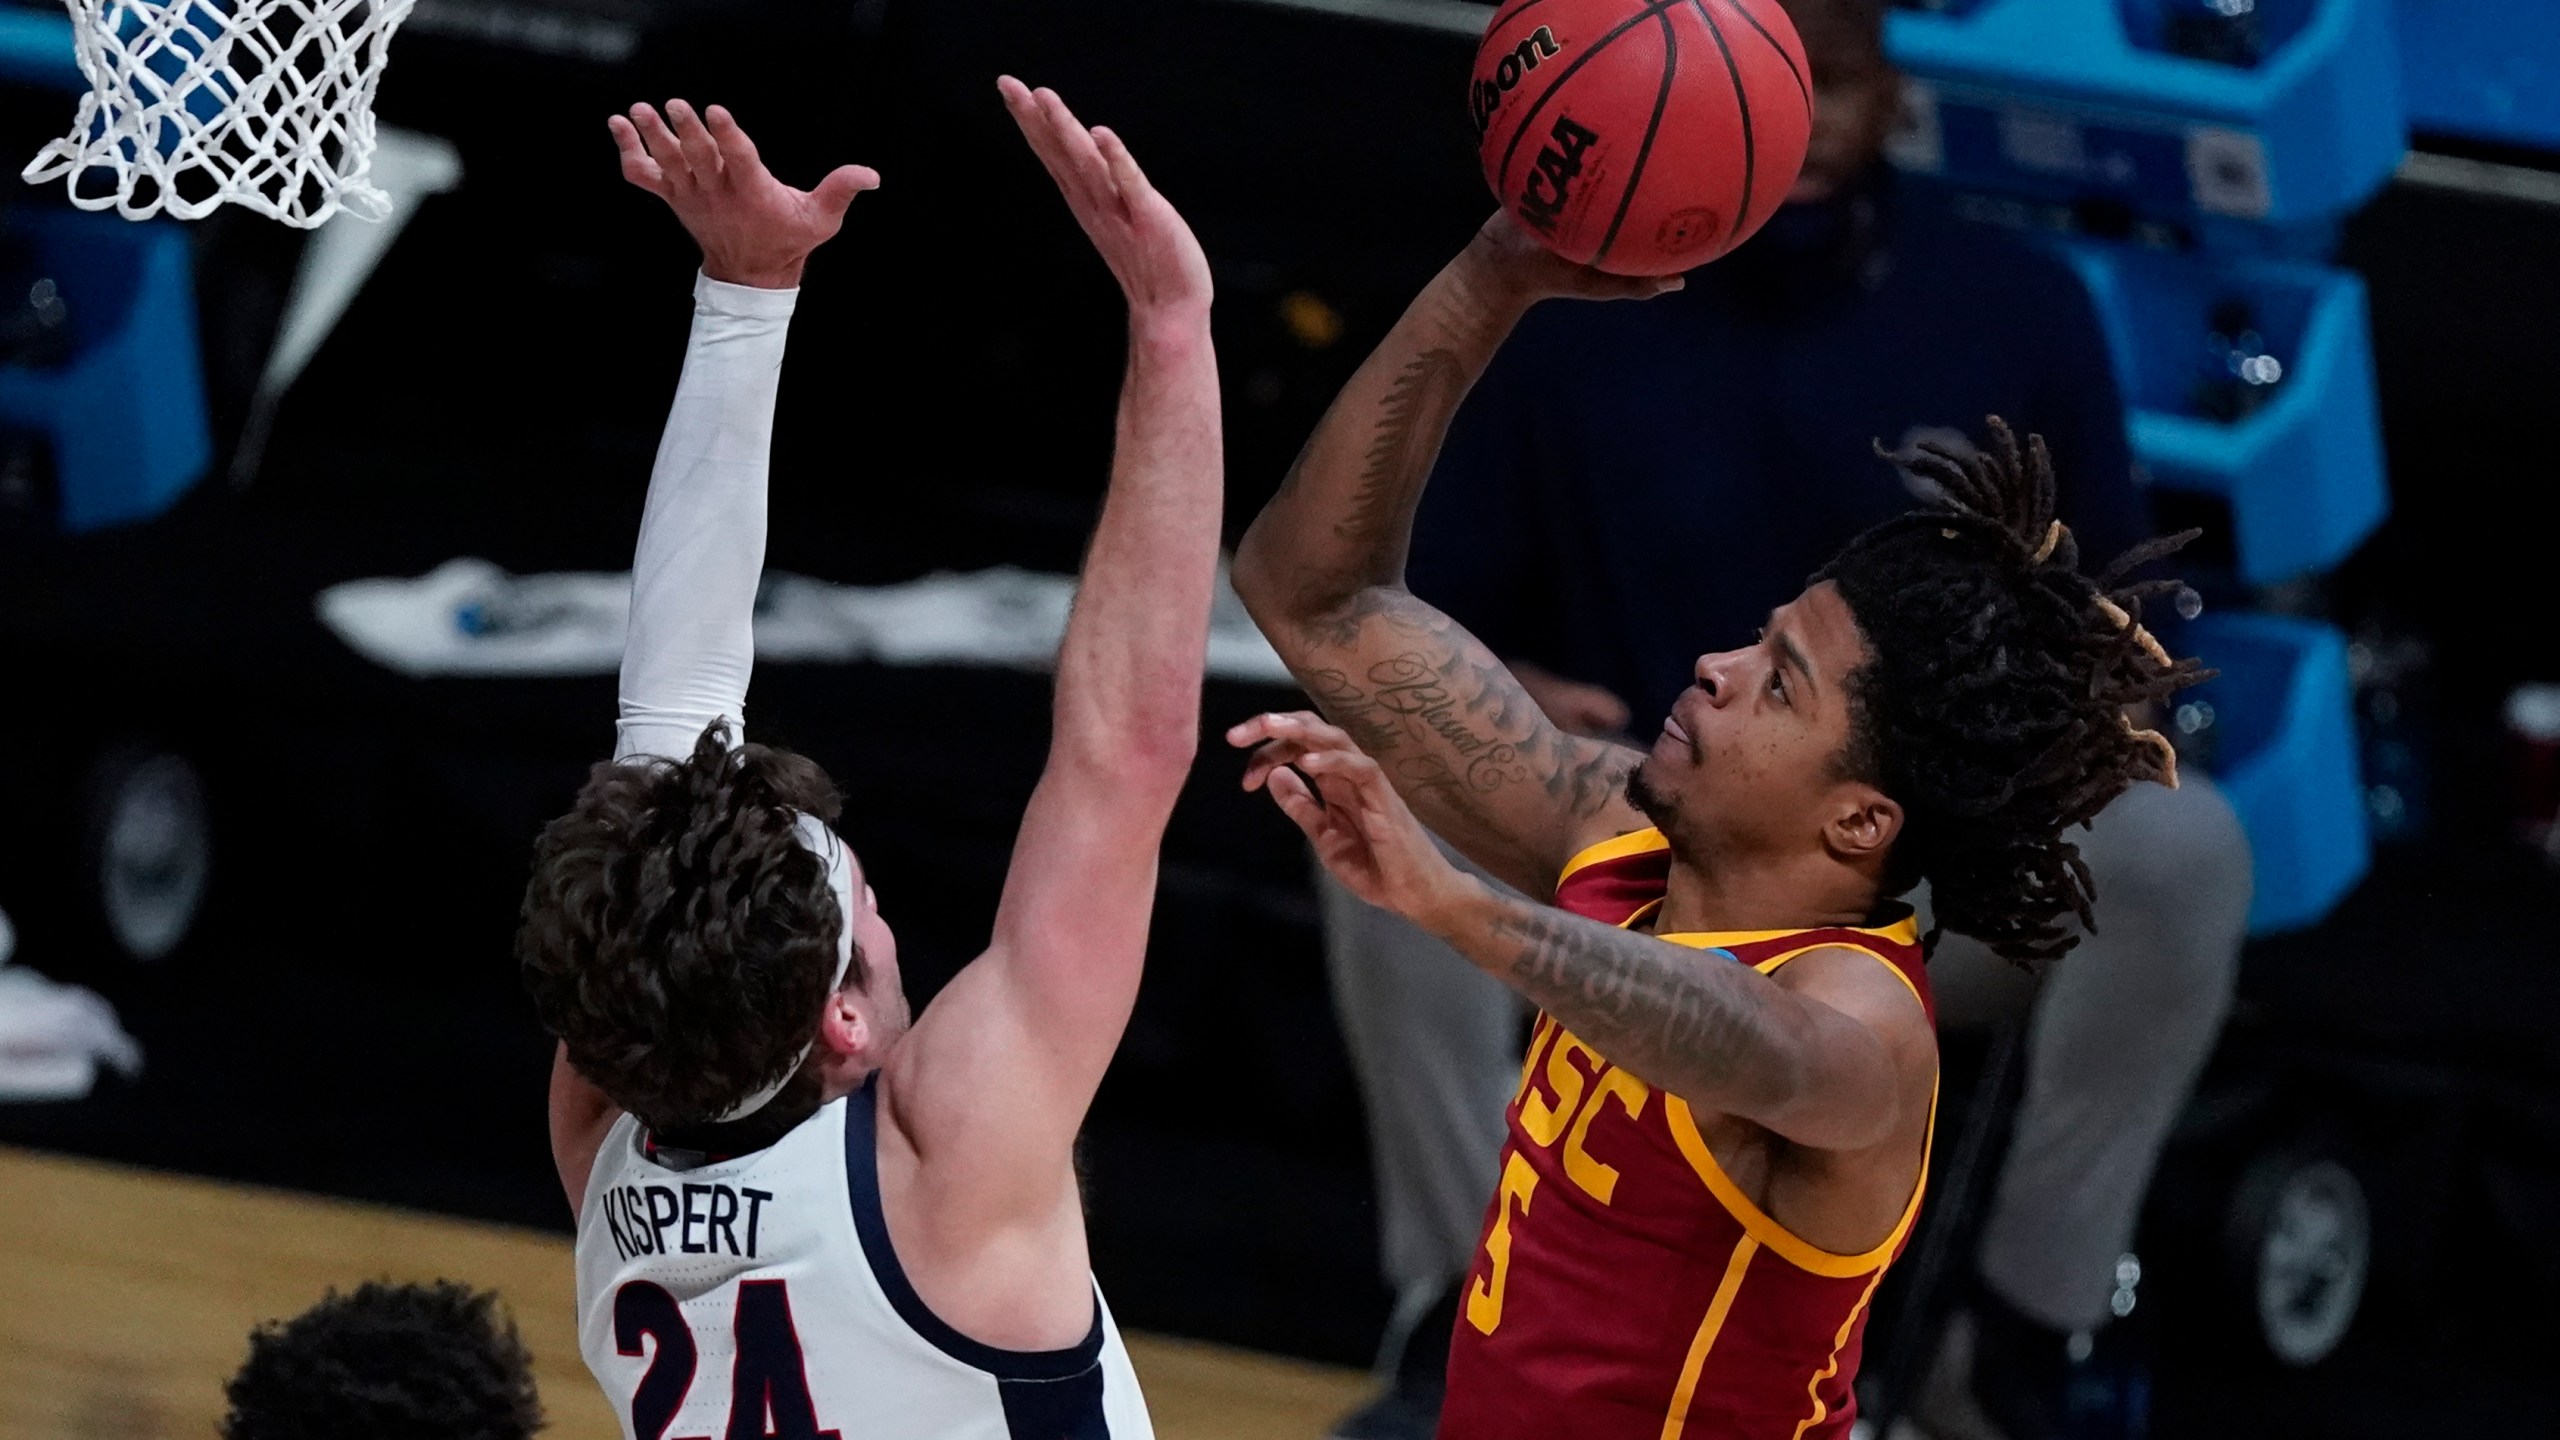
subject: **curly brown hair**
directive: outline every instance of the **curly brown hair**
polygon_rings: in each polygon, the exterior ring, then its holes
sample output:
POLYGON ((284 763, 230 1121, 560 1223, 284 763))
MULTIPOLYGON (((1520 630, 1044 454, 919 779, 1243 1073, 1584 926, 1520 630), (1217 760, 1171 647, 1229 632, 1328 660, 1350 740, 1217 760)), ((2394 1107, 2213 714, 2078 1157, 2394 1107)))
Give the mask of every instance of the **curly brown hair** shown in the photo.
MULTIPOLYGON (((570 1063, 617 1104, 659 1131, 703 1125, 753 1092, 786 1078, 815 1036, 845 923, 822 861, 794 833, 798 813, 831 822, 841 809, 838 791, 815 761, 756 743, 731 748, 725 722, 713 723, 682 762, 655 758, 598 765, 569 812, 550 823, 539 838, 516 946, 521 972, 543 1024, 565 1044, 570 1063)), ((846 983, 862 982, 862 957, 856 953, 846 983)))
POLYGON ((1887 893, 1899 894, 1926 878, 1938 926, 1979 939, 2022 965, 2056 958, 2078 942, 2065 916, 2092 930, 2092 878, 2065 830, 2085 823, 2137 780, 2176 784, 2175 752, 2161 734, 2134 726, 2126 707, 2160 699, 2211 676, 2193 659, 2173 658, 2139 621, 2145 598, 2190 592, 2172 579, 2126 584, 2128 576, 2193 539, 2193 530, 2139 545, 2094 577, 2081 574, 2077 544, 2055 515, 2055 478, 2041 437, 2020 440, 1998 417, 1990 417, 1988 448, 1973 454, 1929 444, 1901 462, 1942 489, 1939 501, 1860 534, 1813 579, 1835 582, 1865 638, 1871 658, 1848 678, 1853 736, 1840 762, 1845 773, 1877 785, 1906 812, 1884 877, 1887 893))

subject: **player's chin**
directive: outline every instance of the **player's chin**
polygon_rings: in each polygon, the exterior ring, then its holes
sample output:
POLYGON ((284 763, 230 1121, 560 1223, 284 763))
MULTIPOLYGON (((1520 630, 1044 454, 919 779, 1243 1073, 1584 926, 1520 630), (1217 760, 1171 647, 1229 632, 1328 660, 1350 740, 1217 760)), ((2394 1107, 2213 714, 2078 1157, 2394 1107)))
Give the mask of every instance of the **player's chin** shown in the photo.
POLYGON ((1625 783, 1625 796, 1632 807, 1659 827, 1668 817, 1679 771, 1675 766, 1687 764, 1686 748, 1681 748, 1676 761, 1666 765, 1661 746, 1673 743, 1666 737, 1657 743, 1656 750, 1630 772, 1625 783))

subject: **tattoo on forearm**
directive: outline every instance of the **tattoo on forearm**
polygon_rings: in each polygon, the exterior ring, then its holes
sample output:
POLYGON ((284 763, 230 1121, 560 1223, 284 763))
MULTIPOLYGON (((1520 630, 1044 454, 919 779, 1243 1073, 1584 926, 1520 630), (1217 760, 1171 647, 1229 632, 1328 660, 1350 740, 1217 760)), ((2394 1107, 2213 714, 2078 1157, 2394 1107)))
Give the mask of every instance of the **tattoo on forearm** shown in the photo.
POLYGON ((1410 360, 1383 397, 1358 486, 1344 514, 1332 527, 1337 538, 1373 549, 1394 545, 1408 526, 1421 487, 1426 479, 1432 446, 1425 441, 1426 434, 1435 439, 1466 387, 1465 367, 1453 350, 1435 347, 1410 360))
POLYGON ((1691 1095, 1724 1092, 1739 1084, 1776 1078, 1764 1063, 1779 1047, 1775 1020, 1755 991, 1709 969, 1704 957, 1636 933, 1615 930, 1553 911, 1526 907, 1506 911, 1492 921, 1493 934, 1511 950, 1503 965, 1517 987, 1590 1043, 1656 1084, 1691 1095))
POLYGON ((1546 769, 1545 782, 1549 793, 1564 802, 1572 815, 1588 819, 1624 794, 1629 776, 1642 760, 1638 754, 1616 745, 1580 742, 1556 729, 1549 733, 1554 762, 1546 769))
POLYGON ((1345 730, 1362 750, 1374 757, 1386 757, 1398 749, 1402 735, 1392 716, 1385 715, 1343 671, 1329 669, 1310 672, 1304 678, 1304 687, 1323 714, 1345 730))
POLYGON ((1418 723, 1463 762, 1469 786, 1487 793, 1506 781, 1526 778, 1515 746, 1495 735, 1481 733, 1468 722, 1476 707, 1463 702, 1451 687, 1449 673, 1419 653, 1405 653, 1374 664, 1368 669, 1371 702, 1378 708, 1418 723))
POLYGON ((1358 675, 1336 667, 1302 671, 1301 681, 1324 714, 1351 734, 1364 751, 1385 760, 1405 791, 1463 810, 1472 797, 1489 795, 1507 786, 1535 783, 1575 818, 1592 817, 1616 799, 1640 756, 1631 750, 1567 735, 1547 721, 1509 671, 1439 612, 1399 590, 1363 589, 1338 611, 1310 624, 1302 637, 1312 649, 1357 652, 1391 642, 1395 652, 1369 663, 1358 675))

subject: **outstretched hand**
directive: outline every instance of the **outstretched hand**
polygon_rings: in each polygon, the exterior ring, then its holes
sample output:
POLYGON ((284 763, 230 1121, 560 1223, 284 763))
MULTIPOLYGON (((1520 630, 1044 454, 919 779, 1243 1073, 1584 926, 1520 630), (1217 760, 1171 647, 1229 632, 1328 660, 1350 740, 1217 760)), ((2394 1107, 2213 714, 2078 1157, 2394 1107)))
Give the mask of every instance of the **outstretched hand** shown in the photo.
POLYGON ((1236 748, 1254 747, 1242 782, 1246 792, 1263 788, 1308 837, 1325 868, 1358 898, 1438 931, 1451 907, 1484 892, 1481 882, 1450 864, 1375 760, 1357 748, 1347 733, 1309 712, 1265 713, 1232 728, 1226 738, 1236 748))
POLYGON ((1084 127, 1053 90, 1029 88, 1009 75, 998 79, 999 92, 1026 140, 1048 170, 1084 230, 1123 289, 1133 314, 1207 312, 1213 294, 1209 267, 1197 240, 1171 204, 1154 189, 1120 140, 1108 127, 1084 127))
POLYGON ((703 251, 703 272, 712 279, 751 287, 783 289, 797 286, 807 256, 839 231, 854 196, 881 183, 877 171, 857 164, 837 168, 807 192, 783 184, 764 166, 752 141, 725 108, 714 104, 700 117, 686 101, 671 100, 663 120, 656 109, 644 103, 608 120, 627 181, 665 200, 703 251))

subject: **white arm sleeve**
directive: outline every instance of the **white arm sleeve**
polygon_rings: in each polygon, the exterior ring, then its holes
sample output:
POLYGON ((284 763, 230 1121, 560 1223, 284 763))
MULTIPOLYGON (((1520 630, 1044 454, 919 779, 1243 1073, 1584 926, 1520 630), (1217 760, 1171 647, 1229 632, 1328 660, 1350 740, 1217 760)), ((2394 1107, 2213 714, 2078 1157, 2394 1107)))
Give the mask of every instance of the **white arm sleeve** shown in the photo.
POLYGON ((788 324, 799 292, 736 286, 698 276, 693 326, 682 374, 657 456, 637 543, 628 631, 621 671, 615 758, 687 756, 706 727, 723 716, 731 722, 734 742, 743 738, 743 705, 753 663, 753 610, 765 551, 770 437, 788 324))

